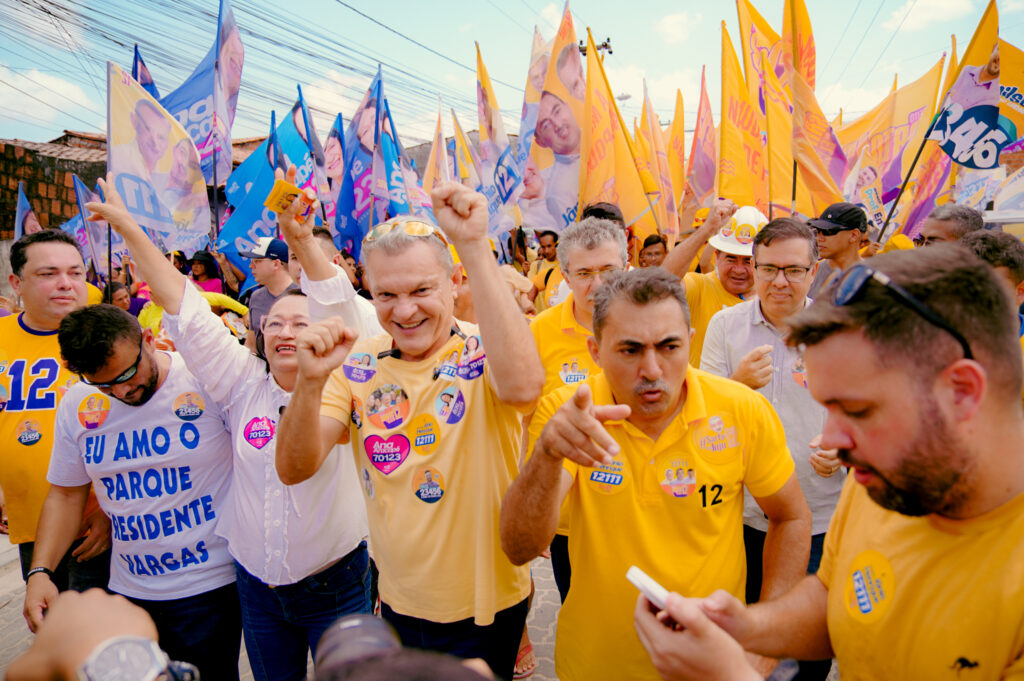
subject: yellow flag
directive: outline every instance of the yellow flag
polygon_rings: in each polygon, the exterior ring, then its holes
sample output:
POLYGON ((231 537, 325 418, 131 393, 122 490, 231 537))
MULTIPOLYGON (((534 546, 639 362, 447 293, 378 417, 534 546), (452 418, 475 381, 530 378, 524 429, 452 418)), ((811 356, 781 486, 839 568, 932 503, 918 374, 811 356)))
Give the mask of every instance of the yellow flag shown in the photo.
POLYGON ((816 79, 816 50, 809 18, 804 0, 785 0, 782 43, 782 61, 788 77, 793 70, 800 73, 809 87, 814 91, 816 79))
POLYGON ((422 180, 422 186, 425 192, 430 193, 436 183, 451 181, 451 169, 449 165, 445 139, 442 127, 440 105, 439 100, 439 111, 431 148, 422 180))
POLYGON ((720 127, 718 189, 718 195, 732 200, 741 205, 753 205, 766 214, 768 210, 765 164, 758 111, 750 100, 750 94, 744 81, 735 51, 724 22, 722 22, 722 83, 721 102, 722 122, 720 127))
POLYGON ((581 148, 581 167, 579 193, 580 207, 597 202, 608 202, 617 205, 623 213, 625 223, 632 228, 635 237, 641 243, 648 235, 658 233, 637 169, 624 126, 592 37, 588 32, 586 88, 581 148))
POLYGON ((678 209, 686 187, 686 165, 684 111, 683 98, 681 91, 677 90, 674 114, 666 133, 665 140, 669 170, 675 200, 675 204, 678 209))
POLYGON ((792 146, 793 156, 797 161, 800 184, 806 187, 811 206, 806 210, 798 204, 798 209, 806 215, 819 215, 828 205, 844 200, 839 185, 843 179, 847 164, 847 160, 833 130, 821 110, 811 87, 800 72, 794 71, 792 75, 793 107, 793 129, 792 146))
MULTIPOLYGON (((764 93, 766 108, 767 152, 769 188, 769 194, 771 201, 770 216, 774 218, 790 214, 793 189, 793 152, 791 142, 793 131, 793 122, 791 105, 774 71, 766 68, 766 64, 761 65, 765 74, 764 93)), ((796 202, 796 209, 806 214, 809 204, 805 190, 796 202)), ((798 195, 802 188, 798 186, 798 195)))
MULTIPOLYGON (((653 177, 657 184, 659 192, 659 201, 655 207, 658 213, 662 234, 668 237, 668 242, 674 244, 675 237, 679 232, 679 223, 677 209, 677 199, 674 191, 670 168, 669 153, 664 142, 661 126, 647 92, 646 81, 644 81, 644 102, 640 130, 640 137, 646 140, 647 156, 653 177)), ((681 97, 677 104, 681 110, 681 97)), ((682 140, 680 140, 680 152, 682 147, 682 140)))
POLYGON ((454 131, 455 153, 455 179, 465 185, 475 190, 480 186, 479 167, 477 156, 471 145, 471 141, 466 137, 453 109, 451 113, 454 131))

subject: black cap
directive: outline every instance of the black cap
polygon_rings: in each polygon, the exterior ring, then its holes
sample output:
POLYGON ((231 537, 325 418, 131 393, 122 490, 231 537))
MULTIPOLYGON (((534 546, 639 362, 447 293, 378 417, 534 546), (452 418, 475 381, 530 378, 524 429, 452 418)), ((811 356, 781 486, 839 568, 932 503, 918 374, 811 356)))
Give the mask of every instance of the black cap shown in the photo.
POLYGON ((846 202, 838 202, 827 207, 819 218, 809 220, 809 224, 814 228, 832 232, 856 229, 862 232, 866 232, 868 227, 866 214, 862 208, 854 204, 846 202))

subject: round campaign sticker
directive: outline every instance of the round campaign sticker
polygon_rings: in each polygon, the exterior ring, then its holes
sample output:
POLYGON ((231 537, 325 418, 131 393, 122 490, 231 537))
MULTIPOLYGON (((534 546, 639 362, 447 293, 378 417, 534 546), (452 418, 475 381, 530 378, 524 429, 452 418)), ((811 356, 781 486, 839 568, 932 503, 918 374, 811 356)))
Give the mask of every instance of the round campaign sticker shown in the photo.
POLYGON ((355 425, 357 429, 361 429, 363 424, 362 417, 362 411, 363 407, 362 402, 358 397, 352 396, 352 402, 351 419, 353 424, 355 425))
POLYGON ((388 475, 398 468, 408 456, 410 449, 410 444, 408 438, 401 434, 394 434, 387 438, 376 435, 370 435, 364 441, 364 449, 372 465, 383 474, 388 475))
POLYGON ((466 407, 464 398, 460 390, 456 387, 452 386, 441 392, 435 402, 435 407, 437 415, 442 423, 453 424, 458 423, 464 416, 466 407))
POLYGON ((368 468, 362 468, 360 475, 362 486, 366 495, 370 499, 374 499, 375 495, 375 486, 368 468))
POLYGON ((245 427, 243 433, 244 437, 248 443, 257 449, 261 449, 265 446, 273 439, 276 429, 276 422, 268 417, 257 417, 250 420, 245 427))
POLYGON ((353 353, 345 361, 343 367, 344 374, 352 381, 358 383, 364 383, 370 380, 376 373, 376 360, 374 356, 368 353, 353 353))
POLYGON ((41 440, 42 434, 38 431, 39 426, 37 421, 30 419, 18 424, 16 428, 16 439, 23 445, 30 446, 35 444, 41 440))
POLYGON ((415 473, 413 477, 412 484, 413 494, 423 502, 432 504, 441 500, 445 492, 445 483, 443 477, 438 469, 433 467, 420 467, 415 473))
POLYGON ((3 374, 9 366, 9 361, 7 353, 4 350, 0 349, 0 374, 3 374))
POLYGON ((580 469, 580 475, 585 475, 589 485, 598 492, 608 495, 617 493, 624 489, 626 480, 626 470, 621 460, 614 459, 610 464, 599 464, 591 469, 580 469))
POLYGON ((407 434, 412 443, 413 448, 419 455, 428 455, 436 451, 440 437, 440 430, 437 422, 430 414, 421 414, 412 419, 407 429, 407 434))
POLYGON ((873 550, 867 550, 858 555, 850 565, 844 591, 844 599, 849 613, 857 621, 867 623, 879 620, 888 610, 894 597, 895 578, 892 566, 883 554, 873 550))
POLYGON ((807 374, 803 356, 801 355, 795 359, 792 369, 792 375, 797 384, 804 388, 807 388, 807 374))
POLYGON ((474 335, 467 338, 463 346, 459 361, 459 365, 457 371, 458 377, 469 380, 474 379, 483 374, 485 359, 484 350, 479 336, 474 335))
POLYGON ((738 226, 735 232, 736 239, 739 243, 744 245, 752 243, 755 235, 755 229, 753 225, 748 224, 744 224, 738 226))
POLYGON ((730 218, 729 222, 721 228, 720 233, 721 237, 727 237, 732 234, 736 227, 737 223, 735 218, 730 218))
POLYGON ((738 455, 740 444, 737 426, 728 423, 719 415, 711 415, 705 423, 694 428, 692 438, 700 456, 706 460, 716 462, 723 462, 731 460, 738 455))
POLYGON ((73 376, 66 379, 66 381, 62 384, 58 385, 57 389, 59 394, 62 399, 69 389, 75 385, 79 380, 73 376))
POLYGON ((200 395, 195 392, 185 392, 176 398, 173 405, 175 415, 179 418, 185 421, 192 421, 200 417, 204 410, 204 403, 200 395))
POLYGON ((674 498, 683 498, 692 497, 696 492, 696 475, 694 469, 684 461, 672 461, 662 469, 659 468, 659 485, 663 492, 674 498))
POLYGON ((442 361, 437 370, 437 377, 446 380, 453 380, 458 376, 459 360, 461 349, 458 348, 451 351, 442 361))
POLYGON ((588 371, 586 367, 580 367, 578 361, 574 359, 572 362, 564 362, 559 372, 559 376, 563 383, 567 385, 574 385, 586 380, 588 376, 588 371))
POLYGON ((110 406, 109 398, 104 394, 94 393, 83 399, 80 403, 77 410, 79 422, 87 429, 94 429, 103 424, 109 414, 110 406))
POLYGON ((0 413, 2 413, 6 407, 7 403, 9 399, 9 394, 7 390, 4 386, 0 385, 0 413))
POLYGON ((400 386, 393 384, 387 384, 376 389, 367 397, 366 406, 366 413, 370 422, 377 427, 389 430, 400 426, 409 415, 410 406, 406 392, 400 386))

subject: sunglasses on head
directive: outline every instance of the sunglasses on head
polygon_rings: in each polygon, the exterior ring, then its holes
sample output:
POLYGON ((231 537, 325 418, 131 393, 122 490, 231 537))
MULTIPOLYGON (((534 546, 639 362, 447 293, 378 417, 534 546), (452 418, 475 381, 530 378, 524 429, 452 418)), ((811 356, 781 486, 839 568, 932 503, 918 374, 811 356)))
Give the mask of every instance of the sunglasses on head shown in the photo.
POLYGON ((399 219, 383 222, 373 227, 364 238, 363 242, 371 242, 382 237, 396 228, 411 236, 426 237, 436 236, 447 246, 448 242, 442 231, 435 225, 421 221, 408 219, 404 220, 399 219))
POLYGON ((893 282, 889 276, 865 264, 856 264, 848 269, 842 276, 832 291, 832 302, 837 306, 843 306, 852 303, 869 282, 874 281, 885 287, 900 303, 914 311, 931 324, 948 332, 961 346, 966 359, 974 359, 970 346, 962 334, 926 305, 901 286, 893 282))

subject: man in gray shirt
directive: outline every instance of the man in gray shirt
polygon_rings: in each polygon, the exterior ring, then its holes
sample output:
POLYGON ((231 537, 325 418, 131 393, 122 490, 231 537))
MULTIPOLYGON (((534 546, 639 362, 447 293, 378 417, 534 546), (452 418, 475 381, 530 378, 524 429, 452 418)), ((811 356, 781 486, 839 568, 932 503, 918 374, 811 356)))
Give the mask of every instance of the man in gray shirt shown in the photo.
POLYGON ((269 237, 260 237, 255 248, 250 251, 240 252, 241 256, 249 259, 253 278, 262 285, 251 294, 248 305, 250 318, 250 332, 246 339, 246 345, 251 349, 256 349, 255 342, 261 331, 262 319, 276 301, 290 290, 299 288, 289 273, 289 253, 288 246, 283 240, 269 237))
MULTIPOLYGON (((755 287, 757 298, 722 310, 714 315, 709 323, 701 360, 701 369, 739 381, 758 391, 771 402, 784 426, 787 444, 794 458, 799 482, 812 512, 812 544, 808 572, 816 572, 821 559, 825 535, 845 478, 834 451, 825 452, 816 448, 826 417, 826 409, 814 400, 807 389, 803 358, 798 350, 786 345, 787 320, 810 303, 807 294, 815 273, 818 254, 815 236, 807 224, 792 218, 781 218, 772 221, 759 231, 754 240, 755 287)), ((780 595, 762 591, 762 555, 768 522, 758 506, 748 495, 744 507, 744 538, 747 555, 747 603, 780 595)), ((829 673, 830 661, 801 662, 800 679, 825 679, 829 673)))

